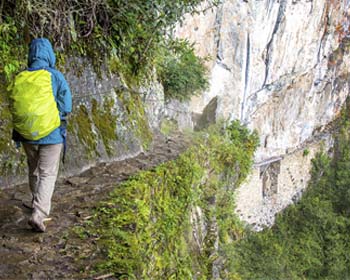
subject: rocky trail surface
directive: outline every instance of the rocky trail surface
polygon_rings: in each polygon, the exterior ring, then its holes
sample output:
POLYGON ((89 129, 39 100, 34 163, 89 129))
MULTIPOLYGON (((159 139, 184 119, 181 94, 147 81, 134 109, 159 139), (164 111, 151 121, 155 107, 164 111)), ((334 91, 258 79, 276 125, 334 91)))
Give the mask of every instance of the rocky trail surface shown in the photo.
MULTIPOLYGON (((135 157, 116 162, 99 164, 76 176, 58 180, 53 198, 53 205, 50 220, 46 222, 47 230, 42 234, 33 232, 27 224, 31 211, 22 205, 24 201, 29 201, 29 188, 27 184, 19 185, 8 189, 0 190, 0 279, 92 279, 89 272, 101 256, 101 251, 96 249, 93 241, 80 239, 77 234, 72 234, 72 228, 91 218, 94 207, 101 201, 107 198, 109 192, 130 176, 142 170, 150 169, 166 161, 174 159, 185 150, 188 143, 179 134, 170 138, 157 135, 150 150, 142 153, 135 157)), ((96 275, 95 279, 114 279, 106 275, 96 275)))

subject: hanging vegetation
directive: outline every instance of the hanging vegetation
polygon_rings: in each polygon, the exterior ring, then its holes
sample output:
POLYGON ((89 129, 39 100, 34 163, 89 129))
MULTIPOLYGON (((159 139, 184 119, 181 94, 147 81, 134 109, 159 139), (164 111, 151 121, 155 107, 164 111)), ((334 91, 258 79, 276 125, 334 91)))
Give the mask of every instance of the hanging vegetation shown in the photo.
MULTIPOLYGON (((181 22, 184 13, 194 13, 199 11, 201 0, 192 0, 188 1, 180 0, 169 1, 163 0, 150 1, 134 0, 88 0, 50 1, 28 0, 10 1, 1 1, 0 10, 0 58, 2 62, 0 74, 5 73, 7 77, 18 70, 22 63, 25 54, 23 46, 29 43, 32 37, 47 37, 53 42, 55 49, 79 55, 88 56, 95 65, 100 65, 104 62, 109 62, 126 74, 142 78, 153 68, 154 59, 159 49, 167 40, 168 35, 175 24, 181 22)), ((219 0, 211 0, 208 5, 216 5, 219 0)))

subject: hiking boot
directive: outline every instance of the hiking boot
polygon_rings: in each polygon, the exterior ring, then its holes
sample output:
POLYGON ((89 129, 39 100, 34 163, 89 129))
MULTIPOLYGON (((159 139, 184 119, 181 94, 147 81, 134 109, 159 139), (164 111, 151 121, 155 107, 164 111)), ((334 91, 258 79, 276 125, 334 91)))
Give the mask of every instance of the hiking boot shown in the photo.
POLYGON ((45 226, 43 222, 45 217, 46 216, 37 209, 34 209, 31 217, 28 222, 28 223, 32 228, 34 230, 38 232, 45 232, 46 227, 45 226))

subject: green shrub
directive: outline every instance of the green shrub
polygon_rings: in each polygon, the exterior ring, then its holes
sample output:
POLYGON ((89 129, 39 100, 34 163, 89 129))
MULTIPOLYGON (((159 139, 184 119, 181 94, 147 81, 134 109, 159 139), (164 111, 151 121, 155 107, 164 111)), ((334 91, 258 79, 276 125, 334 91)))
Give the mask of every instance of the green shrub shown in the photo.
POLYGON ((185 40, 174 40, 169 42, 164 49, 161 57, 158 61, 157 66, 159 78, 164 88, 165 99, 177 99, 181 101, 189 100, 193 96, 198 94, 208 88, 208 83, 207 70, 204 64, 206 60, 195 55, 193 45, 189 44, 189 42, 185 40))

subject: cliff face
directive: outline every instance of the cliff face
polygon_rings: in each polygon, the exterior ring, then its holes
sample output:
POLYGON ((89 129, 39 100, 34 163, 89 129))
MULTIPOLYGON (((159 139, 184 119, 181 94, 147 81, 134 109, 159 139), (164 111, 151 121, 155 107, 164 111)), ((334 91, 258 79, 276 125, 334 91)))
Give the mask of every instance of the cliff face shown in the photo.
POLYGON ((349 1, 264 0, 258 1, 225 0, 216 8, 209 9, 203 3, 204 14, 189 16, 176 32, 177 36, 189 38, 195 45, 199 55, 212 57, 209 63, 211 88, 201 96, 192 100, 191 109, 194 113, 201 114, 212 99, 217 98, 217 105, 212 117, 238 119, 250 128, 258 131, 260 138, 260 146, 255 157, 256 165, 251 177, 238 191, 237 210, 241 217, 258 228, 262 225, 271 224, 275 214, 296 199, 306 186, 311 158, 319 148, 320 142, 326 140, 326 145, 332 144, 326 132, 331 123, 337 116, 348 94, 349 87, 348 74, 350 59, 348 52, 349 1))

